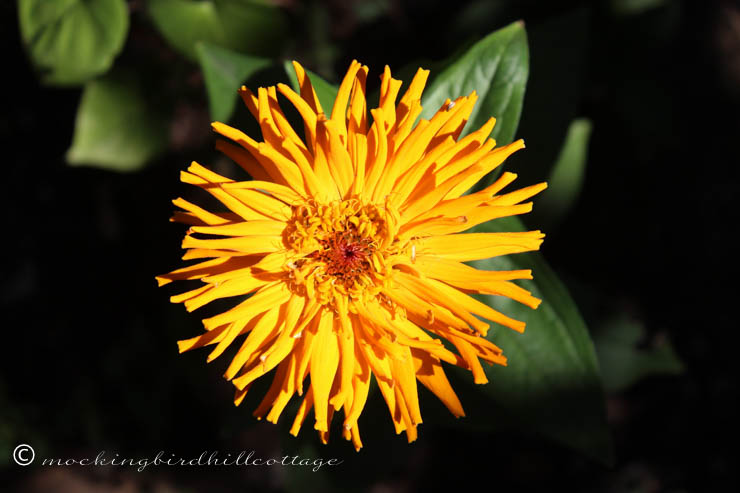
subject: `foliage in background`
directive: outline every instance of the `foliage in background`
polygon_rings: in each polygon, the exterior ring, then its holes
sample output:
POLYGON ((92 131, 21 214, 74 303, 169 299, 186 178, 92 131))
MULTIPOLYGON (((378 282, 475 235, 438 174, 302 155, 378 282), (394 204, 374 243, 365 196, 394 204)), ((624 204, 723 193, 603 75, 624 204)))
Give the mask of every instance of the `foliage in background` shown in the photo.
POLYGON ((583 184, 587 160, 588 144, 592 128, 592 123, 588 119, 582 118, 573 121, 570 125, 560 153, 552 166, 548 180, 548 188, 539 197, 536 215, 538 221, 546 230, 556 226, 567 214, 574 205, 581 191, 583 184))
POLYGON ((148 12, 155 26, 171 46, 184 56, 193 61, 198 60, 197 43, 202 42, 219 46, 244 53, 268 55, 276 55, 280 53, 287 27, 281 11, 268 2, 255 0, 148 0, 147 5, 148 12))
POLYGON ((112 65, 114 59, 122 49, 128 32, 129 18, 125 0, 18 0, 18 10, 21 33, 28 52, 42 79, 46 84, 65 85, 80 84, 95 76, 105 73, 112 65))
POLYGON ((237 106, 237 101, 240 99, 237 92, 234 88, 238 88, 260 70, 270 65, 271 60, 242 54, 223 48, 203 42, 199 42, 196 48, 201 69, 204 77, 212 120, 224 122, 230 120, 237 106))
POLYGON ((647 344, 645 342, 646 335, 644 326, 638 321, 630 319, 622 315, 610 321, 594 332, 594 343, 603 368, 602 375, 605 390, 612 392, 618 392, 629 388, 643 378, 653 375, 679 375, 685 370, 683 363, 678 358, 670 342, 663 333, 647 344))
POLYGON ((135 171, 149 162, 166 148, 167 129, 167 120, 156 111, 156 105, 147 98, 141 83, 134 74, 121 70, 88 82, 85 86, 77 115, 72 145, 67 154, 67 162, 72 165, 89 165, 116 171, 135 171))

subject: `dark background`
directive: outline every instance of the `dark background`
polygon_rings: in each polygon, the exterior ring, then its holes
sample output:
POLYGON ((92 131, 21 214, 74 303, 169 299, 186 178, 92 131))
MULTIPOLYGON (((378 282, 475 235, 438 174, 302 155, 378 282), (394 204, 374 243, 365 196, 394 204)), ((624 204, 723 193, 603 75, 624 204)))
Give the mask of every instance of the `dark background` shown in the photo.
MULTIPOLYGON (((735 272, 740 115, 740 7, 735 2, 664 2, 640 12, 620 16, 609 2, 430 2, 389 1, 375 14, 362 16, 356 2, 284 3, 295 41, 285 48, 285 58, 295 58, 332 80, 355 58, 379 72, 386 63, 396 70, 418 60, 441 60, 490 31, 522 18, 529 33, 531 72, 519 135, 528 139, 527 152, 508 161, 524 184, 544 179, 572 118, 587 117, 594 123, 584 188, 570 215, 548 233, 542 252, 568 285, 593 331, 620 313, 640 320, 646 329, 644 346, 668 337, 686 368, 681 376, 652 376, 607 397, 608 419, 613 432, 616 460, 611 468, 537 436, 516 432, 484 434, 424 423, 413 446, 393 434, 377 394, 360 421, 382 420, 386 433, 368 437, 360 455, 338 437, 318 455, 346 460, 326 476, 288 476, 278 469, 152 468, 141 474, 126 468, 20 468, 8 457, 0 457, 0 483, 22 491, 268 491, 324 489, 322 481, 380 492, 460 487, 468 478, 486 488, 537 492, 565 485, 572 491, 736 491, 736 462, 731 457, 737 414, 735 286, 731 272, 735 272), (552 141, 539 144, 527 137, 544 129, 552 141)), ((177 267, 182 228, 168 223, 172 198, 184 193, 177 174, 192 160, 213 157, 207 105, 197 67, 176 59, 167 73, 185 80, 176 96, 169 151, 141 172, 126 174, 66 166, 63 155, 70 144, 80 90, 41 87, 21 46, 14 1, 0 5, 4 87, 0 93, 2 153, 2 332, 0 360, 0 446, 9 451, 18 443, 32 443, 38 457, 93 457, 101 450, 133 456, 153 456, 159 449, 185 456, 207 450, 299 453, 284 428, 252 419, 253 400, 236 409, 230 405, 231 386, 222 380, 223 360, 204 367, 205 352, 177 355, 175 341, 198 333, 199 319, 168 303, 168 292, 157 290, 153 276, 177 267)), ((168 60, 167 50, 141 11, 141 2, 132 2, 132 25, 123 59, 134 59, 150 51, 168 60)), ((301 435, 316 443, 309 425, 301 435)))

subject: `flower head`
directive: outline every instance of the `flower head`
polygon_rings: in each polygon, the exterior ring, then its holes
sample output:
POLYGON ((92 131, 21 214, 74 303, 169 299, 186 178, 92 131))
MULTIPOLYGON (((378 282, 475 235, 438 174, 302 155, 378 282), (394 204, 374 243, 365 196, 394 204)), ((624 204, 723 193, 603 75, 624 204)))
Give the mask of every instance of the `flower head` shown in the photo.
POLYGON ((173 203, 181 209, 172 219, 192 225, 183 241, 184 259, 199 259, 196 263, 157 278, 160 286, 175 280, 201 280, 201 287, 170 298, 192 311, 222 297, 247 297, 230 309, 204 320, 205 334, 179 342, 180 352, 212 344, 210 362, 241 336, 246 336, 224 375, 236 388, 235 404, 239 405, 254 381, 274 370, 271 387, 254 414, 275 423, 295 393, 303 398, 290 433, 296 435, 311 409, 322 440, 326 443, 333 412, 343 410, 344 437, 362 447, 358 425, 373 375, 389 409, 397 433, 405 431, 409 441, 414 441, 421 418, 416 379, 434 393, 455 416, 464 416, 463 408, 445 375, 442 362, 471 370, 475 383, 488 382, 480 362, 506 365, 502 351, 485 337, 489 325, 483 319, 521 331, 525 326, 469 296, 469 292, 502 295, 536 308, 540 301, 510 281, 531 278, 530 270, 480 271, 462 262, 539 249, 543 236, 539 231, 458 234, 488 220, 531 211, 531 202, 522 203, 546 187, 542 184, 506 193, 500 193, 517 176, 507 172, 485 189, 465 195, 473 185, 525 144, 520 140, 497 149, 489 135, 496 121, 492 118, 478 130, 458 139, 476 101, 475 93, 446 102, 430 120, 420 119, 420 97, 429 72, 420 68, 396 106, 401 82, 392 78, 387 66, 382 76, 379 106, 367 115, 365 87, 368 68, 354 61, 341 84, 330 116, 326 116, 303 68, 294 62, 301 94, 284 85, 259 89, 256 95, 243 86, 239 93, 261 127, 263 143, 221 122, 212 124, 215 131, 235 143, 220 141, 216 146, 241 166, 254 180, 234 181, 193 162, 180 178, 207 191, 225 206, 228 212, 210 212, 179 197, 173 203), (278 92, 293 105, 304 121, 305 139, 292 128, 280 108, 278 92), (448 340, 457 351, 446 348, 440 338, 448 340))

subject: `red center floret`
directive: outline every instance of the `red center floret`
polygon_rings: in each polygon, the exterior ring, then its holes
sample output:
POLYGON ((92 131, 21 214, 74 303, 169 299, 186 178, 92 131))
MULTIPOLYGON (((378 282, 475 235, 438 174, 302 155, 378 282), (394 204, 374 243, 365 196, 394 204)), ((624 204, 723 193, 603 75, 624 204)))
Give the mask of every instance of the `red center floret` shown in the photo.
POLYGON ((324 262, 326 266, 326 274, 334 276, 346 281, 351 281, 360 273, 370 268, 369 258, 374 249, 370 239, 360 238, 353 234, 344 232, 344 234, 337 234, 320 241, 323 247, 322 251, 314 253, 313 257, 324 262))

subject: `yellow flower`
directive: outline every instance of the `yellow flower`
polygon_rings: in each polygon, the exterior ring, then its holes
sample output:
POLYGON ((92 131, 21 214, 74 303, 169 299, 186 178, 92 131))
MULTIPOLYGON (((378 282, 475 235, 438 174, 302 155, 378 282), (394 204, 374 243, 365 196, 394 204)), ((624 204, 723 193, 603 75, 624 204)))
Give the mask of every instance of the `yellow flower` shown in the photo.
POLYGON ((326 444, 333 413, 343 409, 343 435, 359 449, 362 445, 358 425, 373 375, 390 411, 396 433, 405 431, 409 442, 415 440, 421 417, 417 392, 417 379, 440 399, 457 418, 465 414, 445 375, 442 362, 470 369, 476 384, 488 382, 480 362, 506 365, 502 351, 484 337, 489 327, 480 317, 522 332, 525 326, 469 296, 468 292, 505 296, 536 309, 540 301, 510 281, 531 278, 531 270, 480 271, 462 262, 538 249, 544 235, 539 232, 457 234, 491 219, 529 212, 532 202, 521 203, 547 187, 543 184, 499 194, 517 176, 507 172, 484 190, 464 195, 474 184, 524 145, 522 140, 497 148, 489 136, 496 119, 458 140, 477 99, 476 94, 446 101, 432 119, 416 121, 422 110, 420 99, 429 71, 419 69, 400 101, 395 103, 402 82, 392 78, 387 66, 382 76, 379 105, 368 122, 365 93, 367 67, 353 61, 339 88, 330 117, 326 117, 304 69, 294 61, 300 95, 285 85, 258 89, 257 96, 244 87, 239 91, 248 109, 258 121, 265 141, 259 143, 240 131, 217 121, 213 130, 234 142, 219 141, 216 147, 240 165, 254 180, 234 181, 193 162, 181 181, 204 188, 229 210, 215 214, 181 198, 172 201, 181 209, 172 219, 192 225, 181 245, 187 250, 183 258, 200 261, 157 278, 160 286, 175 280, 201 280, 203 286, 171 298, 191 311, 220 298, 252 295, 225 312, 203 320, 206 333, 179 343, 180 352, 215 344, 208 361, 218 357, 238 336, 247 335, 224 375, 236 388, 235 404, 240 404, 254 380, 275 369, 270 389, 254 414, 275 423, 294 393, 304 397, 290 432, 295 436, 312 408, 316 429, 326 444), (290 126, 279 105, 278 92, 293 105, 304 121, 305 140, 290 126), (444 346, 440 337, 450 342, 457 353, 444 346))

